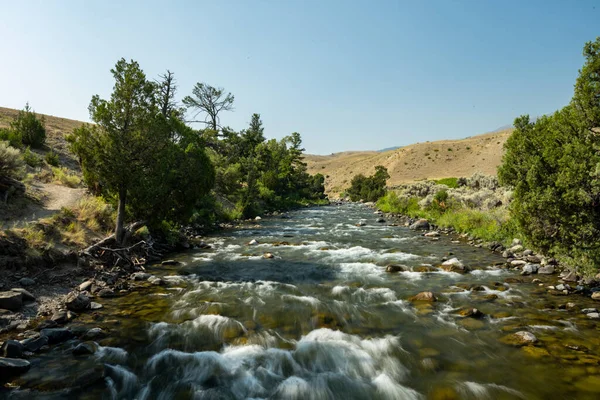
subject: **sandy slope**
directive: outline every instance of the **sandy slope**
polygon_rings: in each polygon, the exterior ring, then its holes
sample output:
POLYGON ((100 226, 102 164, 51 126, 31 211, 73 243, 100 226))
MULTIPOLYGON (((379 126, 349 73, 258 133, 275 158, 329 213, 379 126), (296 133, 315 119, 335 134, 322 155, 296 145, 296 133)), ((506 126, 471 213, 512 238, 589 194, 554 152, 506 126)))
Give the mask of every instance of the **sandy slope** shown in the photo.
POLYGON ((326 191, 333 195, 339 194, 348 187, 353 176, 360 173, 367 175, 373 174, 375 165, 382 165, 386 167, 391 177, 388 181, 388 186, 393 186, 403 183, 425 179, 436 179, 448 177, 470 176, 476 172, 493 175, 501 161, 504 143, 512 131, 511 129, 476 136, 460 140, 447 140, 414 144, 394 150, 383 152, 345 152, 326 156, 306 155, 305 160, 308 165, 308 170, 310 174, 320 173, 326 176, 326 191))

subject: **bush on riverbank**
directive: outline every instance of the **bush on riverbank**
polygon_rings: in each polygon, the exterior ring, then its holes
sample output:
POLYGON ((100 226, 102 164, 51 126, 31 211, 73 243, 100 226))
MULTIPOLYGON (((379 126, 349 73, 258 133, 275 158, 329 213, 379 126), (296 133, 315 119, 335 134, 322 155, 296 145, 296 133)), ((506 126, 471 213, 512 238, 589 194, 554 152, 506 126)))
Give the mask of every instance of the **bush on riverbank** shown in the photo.
POLYGON ((486 241, 497 241, 508 244, 517 236, 516 226, 509 216, 507 205, 510 200, 510 191, 497 186, 495 191, 487 188, 496 186, 493 178, 489 178, 477 173, 473 177, 463 180, 472 184, 453 189, 445 185, 434 182, 419 182, 402 186, 395 192, 389 190, 377 203, 378 208, 384 212, 401 214, 414 218, 425 218, 439 226, 452 228, 461 233, 466 233, 486 241))

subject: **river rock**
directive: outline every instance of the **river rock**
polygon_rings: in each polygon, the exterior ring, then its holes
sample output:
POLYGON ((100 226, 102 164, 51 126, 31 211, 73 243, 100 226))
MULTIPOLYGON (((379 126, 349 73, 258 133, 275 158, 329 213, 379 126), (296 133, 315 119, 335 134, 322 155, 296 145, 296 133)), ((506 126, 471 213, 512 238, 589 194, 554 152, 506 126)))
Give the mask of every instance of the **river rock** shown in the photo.
POLYGON ((115 297, 115 293, 113 289, 109 288, 102 288, 97 294, 98 297, 102 298, 106 298, 115 297))
POLYGON ((593 319, 600 319, 600 313, 596 312, 592 313, 590 313, 586 314, 588 318, 593 319))
POLYGON ((257 221, 259 221, 263 219, 259 216, 256 216, 255 219, 257 221))
POLYGON ((35 301, 36 299, 34 295, 27 290, 23 288, 12 288, 11 291, 19 293, 21 293, 22 297, 22 300, 26 302, 31 301, 35 301))
POLYGON ((537 264, 527 263, 529 264, 525 264, 522 269, 521 275, 529 275, 534 274, 538 272, 538 266, 537 264))
POLYGON ((161 265, 169 266, 178 265, 180 264, 180 262, 175 260, 165 260, 161 262, 161 265))
POLYGON ((520 331, 502 338, 500 340, 504 343, 516 346, 521 346, 533 344, 538 341, 537 337, 531 333, 526 331, 520 331))
POLYGON ((523 256, 525 256, 525 257, 533 255, 533 251, 529 249, 525 249, 523 252, 523 256))
POLYGON ((421 292, 416 295, 412 297, 409 298, 409 301, 418 301, 433 302, 437 301, 437 297, 431 292, 421 292))
POLYGON ((253 239, 249 241, 248 244, 249 245, 254 246, 252 245, 257 245, 260 243, 255 239, 253 239))
POLYGON ((23 355, 24 347, 19 341, 13 340, 6 340, 0 348, 0 356, 10 358, 19 358, 23 355))
POLYGON ((586 314, 598 312, 599 311, 595 308, 585 308, 580 311, 585 314, 586 314))
POLYGON ((526 261, 530 263, 539 264, 543 261, 542 260, 539 256, 535 255, 529 255, 525 257, 526 261))
POLYGON ((402 272, 406 271, 407 269, 407 267, 402 265, 394 264, 389 264, 391 265, 387 265, 385 271, 389 273, 402 272))
POLYGON ((521 267, 527 264, 527 262, 523 260, 513 260, 510 262, 511 266, 516 267, 521 267))
POLYGON ((476 308, 467 307, 461 309, 457 312, 460 316, 464 317, 477 318, 482 318, 486 315, 476 308))
POLYGON ((555 273, 555 269, 554 265, 545 265, 547 266, 540 267, 538 270, 538 274, 550 275, 555 273))
POLYGON ((468 272, 468 269, 464 266, 462 262, 456 258, 452 258, 452 259, 446 261, 441 264, 441 268, 446 271, 451 272, 464 273, 468 272))
POLYGON ((56 323, 61 325, 66 323, 70 320, 69 317, 69 313, 65 310, 58 310, 52 315, 51 320, 52 321, 56 323))
POLYGON ((97 327, 95 328, 89 329, 83 336, 82 338, 88 340, 100 339, 106 336, 106 334, 101 328, 97 327))
POLYGON ((568 282, 576 282, 580 279, 574 271, 569 271, 571 272, 566 273, 562 278, 563 281, 568 282))
POLYGON ((409 226, 410 229, 415 230, 428 230, 430 229, 430 225, 427 219, 420 219, 416 221, 416 222, 409 226))
POLYGON ((138 281, 144 281, 148 279, 151 275, 147 273, 143 272, 134 272, 130 277, 131 280, 138 281))
POLYGON ((274 257, 274 255, 272 253, 268 252, 266 253, 264 253, 263 258, 268 259, 273 259, 274 257))
POLYGON ((26 339, 22 341, 21 342, 21 343, 26 351, 32 352, 36 352, 40 350, 43 346, 47 346, 48 344, 48 337, 46 336, 38 336, 40 337, 26 339))
POLYGON ((386 221, 384 218, 380 217, 381 218, 377 218, 376 221, 378 223, 385 223, 386 221))
POLYGON ((79 290, 82 291, 86 291, 90 289, 93 283, 92 280, 87 280, 79 285, 79 290))
POLYGON ((73 355, 88 355, 93 354, 98 350, 98 346, 96 343, 91 341, 87 341, 79 344, 72 350, 73 355))
POLYGON ((15 311, 19 310, 22 306, 23 299, 21 293, 12 291, 5 292, 0 292, 0 309, 3 309, 15 311))
POLYGON ((437 231, 430 231, 432 232, 428 232, 423 235, 426 237, 439 237, 440 235, 441 234, 437 231))
POLYGON ((90 302, 90 309, 93 310, 98 310, 103 308, 103 305, 99 303, 95 302, 90 302))
POLYGON ((591 298, 591 299, 596 300, 600 300, 600 291, 599 291, 592 293, 591 298))
POLYGON ((90 303, 90 299, 85 294, 74 292, 72 292, 67 295, 65 302, 66 307, 70 310, 77 312, 85 310, 89 308, 90 303))
POLYGON ((559 291, 562 291, 566 289, 566 286, 563 284, 559 284, 555 286, 555 289, 559 291))
POLYGON ((26 277, 19 279, 19 284, 22 286, 26 287, 34 285, 36 283, 35 280, 27 277, 26 277))
POLYGON ((40 330, 40 335, 48 338, 48 343, 53 344, 60 343, 70 339, 74 336, 70 330, 66 328, 48 328, 40 330))
POLYGON ((509 251, 513 253, 518 253, 524 250, 522 245, 516 245, 509 248, 509 251))
POLYGON ((30 364, 27 360, 19 359, 4 358, 0 357, 0 383, 4 383, 10 381, 11 379, 28 371, 30 367, 30 364))
POLYGON ((520 239, 514 238, 511 243, 511 247, 517 246, 518 245, 522 245, 522 241, 520 239))

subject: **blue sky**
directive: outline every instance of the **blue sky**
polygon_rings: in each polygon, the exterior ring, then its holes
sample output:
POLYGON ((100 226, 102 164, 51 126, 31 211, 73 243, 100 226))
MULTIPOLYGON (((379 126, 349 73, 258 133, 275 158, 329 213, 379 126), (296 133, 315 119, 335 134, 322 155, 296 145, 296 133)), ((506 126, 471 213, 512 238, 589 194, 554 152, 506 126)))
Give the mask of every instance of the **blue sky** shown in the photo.
POLYGON ((189 94, 196 81, 226 88, 236 96, 235 111, 222 115, 222 123, 238 130, 246 127, 253 112, 261 113, 267 137, 280 138, 296 130, 301 133, 308 153, 325 154, 339 151, 376 149, 445 138, 460 138, 490 131, 507 124, 520 114, 540 115, 554 111, 569 102, 577 73, 583 62, 582 45, 600 35, 600 1, 331 1, 138 1, 36 1, 20 2, 0 0, 0 106, 20 108, 28 101, 38 112, 88 121, 87 107, 92 95, 109 96, 113 83, 109 70, 120 57, 137 60, 150 78, 170 69, 175 72, 181 96, 189 94))

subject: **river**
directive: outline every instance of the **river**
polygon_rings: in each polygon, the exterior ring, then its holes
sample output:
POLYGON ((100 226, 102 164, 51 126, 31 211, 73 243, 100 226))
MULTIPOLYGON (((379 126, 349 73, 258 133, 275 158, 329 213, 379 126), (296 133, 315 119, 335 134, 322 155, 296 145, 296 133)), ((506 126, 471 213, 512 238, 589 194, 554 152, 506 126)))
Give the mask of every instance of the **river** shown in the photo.
MULTIPOLYGON (((163 278, 167 286, 152 286, 112 299, 102 299, 103 312, 82 315, 72 329, 103 328, 109 335, 99 341, 95 355, 72 356, 73 342, 64 343, 32 360, 32 369, 16 381, 22 388, 11 393, 12 398, 226 399, 267 398, 296 399, 597 399, 600 395, 600 325, 576 311, 563 308, 565 303, 576 300, 579 307, 594 306, 581 297, 550 296, 531 279, 500 267, 504 260, 497 254, 456 241, 456 237, 427 238, 407 228, 378 223, 372 209, 356 204, 303 209, 289 214, 289 219, 275 217, 207 238, 210 249, 189 251, 175 256, 181 266, 151 266, 148 271, 163 278), (539 338, 533 346, 516 347, 502 342, 505 336, 524 329, 539 338), (438 268, 443 258, 456 257, 473 270, 466 274, 445 272, 438 268), (422 291, 434 291, 438 302, 412 302, 407 299, 422 291), (481 318, 461 317, 458 310, 476 308, 484 314, 481 318), (387 264, 403 264, 410 268, 408 272, 385 273, 387 264), (71 388, 85 381, 94 382, 81 391, 71 388), (504 283, 511 278, 521 278, 524 283, 504 283), (262 257, 267 252, 274 254, 272 260, 262 257), (367 226, 355 226, 362 219, 367 226), (259 245, 247 245, 254 238, 259 245)), ((548 285, 558 278, 538 276, 548 285)))

